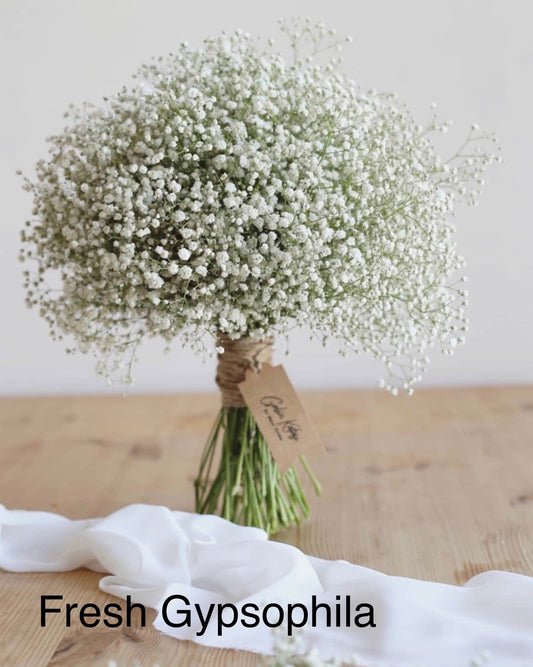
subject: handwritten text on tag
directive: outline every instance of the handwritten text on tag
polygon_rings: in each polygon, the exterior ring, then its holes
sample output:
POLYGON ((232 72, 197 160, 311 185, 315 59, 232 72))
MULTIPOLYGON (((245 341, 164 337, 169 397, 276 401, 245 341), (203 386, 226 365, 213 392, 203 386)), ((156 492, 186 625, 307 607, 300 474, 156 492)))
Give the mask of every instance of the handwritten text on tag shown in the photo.
POLYGON ((285 472, 300 454, 324 451, 321 441, 312 424, 282 365, 274 366, 264 363, 259 374, 251 370, 247 371, 245 380, 238 385, 241 392, 266 441, 279 468, 285 472))

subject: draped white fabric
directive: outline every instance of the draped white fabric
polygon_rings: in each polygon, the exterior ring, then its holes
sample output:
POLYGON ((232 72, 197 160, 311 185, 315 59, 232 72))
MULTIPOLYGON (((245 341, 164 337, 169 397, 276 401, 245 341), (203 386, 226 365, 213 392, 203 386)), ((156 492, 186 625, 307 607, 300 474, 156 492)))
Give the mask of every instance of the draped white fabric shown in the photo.
MULTIPOLYGON (((415 665, 429 667, 460 667, 481 651, 490 650, 494 667, 524 667, 533 665, 533 578, 496 570, 477 575, 461 587, 386 575, 345 561, 329 561, 307 556, 295 547, 268 540, 263 530, 238 526, 214 516, 173 511, 161 506, 129 505, 105 518, 75 521, 47 512, 9 510, 0 505, 0 568, 17 572, 55 572, 84 567, 109 574, 100 580, 100 588, 107 593, 159 610, 154 626, 166 634, 212 646, 268 652, 272 649, 272 631, 261 622, 253 629, 238 622, 218 635, 217 604, 233 603, 240 612, 246 603, 256 603, 259 609, 274 601, 286 609, 289 603, 303 603, 310 610, 313 594, 318 602, 327 602, 333 610, 350 596, 353 620, 358 603, 373 605, 375 627, 325 627, 325 612, 317 613, 317 628, 305 627, 306 644, 316 646, 324 657, 346 657, 355 653, 368 664, 384 667, 415 665), (178 614, 178 606, 168 605, 166 617, 162 614, 162 603, 171 595, 184 595, 191 604, 191 627, 172 628, 165 620, 185 619, 184 613, 178 614), (194 608, 197 603, 205 616, 211 604, 215 605, 211 620, 202 637, 198 635, 202 627, 194 608)), ((233 613, 226 611, 221 615, 229 625, 233 613)), ((178 600, 180 611, 188 607, 178 600)))

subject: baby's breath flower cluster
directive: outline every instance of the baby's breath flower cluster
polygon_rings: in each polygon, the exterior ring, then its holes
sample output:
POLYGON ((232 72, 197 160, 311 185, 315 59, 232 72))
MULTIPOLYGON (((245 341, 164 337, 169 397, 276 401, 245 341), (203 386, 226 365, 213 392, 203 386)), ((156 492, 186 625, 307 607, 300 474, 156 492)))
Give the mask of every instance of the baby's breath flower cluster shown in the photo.
POLYGON ((273 655, 263 655, 259 667, 366 667, 354 654, 350 659, 346 660, 335 658, 326 659, 322 657, 315 645, 310 648, 305 648, 305 631, 301 630, 299 633, 295 633, 291 636, 288 636, 282 632, 273 632, 274 643, 273 646, 273 655))
MULTIPOLYGON (((324 659, 316 647, 305 648, 306 640, 305 627, 298 633, 290 637, 279 632, 274 634, 273 655, 264 655, 260 663, 260 667, 367 667, 369 663, 363 662, 356 654, 347 659, 337 658, 324 659)), ((470 667, 488 667, 492 661, 490 651, 484 650, 466 663, 470 667)), ((432 667, 431 663, 424 663, 421 667, 432 667)))
POLYGON ((34 216, 23 235, 22 258, 37 260, 37 272, 25 271, 28 303, 39 308, 54 336, 73 335, 79 350, 98 353, 101 373, 129 380, 136 347, 145 337, 160 336, 169 343, 178 336, 199 351, 204 333, 262 337, 305 325, 320 339, 339 339, 343 352, 369 352, 383 361, 389 372, 386 387, 411 389, 426 367, 428 349, 437 341, 447 354, 462 342, 467 323, 464 313, 467 295, 457 274, 464 264, 456 249, 452 218, 459 197, 475 204, 487 165, 498 157, 485 146, 493 139, 473 126, 462 148, 450 159, 441 159, 430 141, 431 134, 448 128, 435 119, 421 128, 393 95, 362 90, 341 72, 338 59, 319 65, 314 61, 324 46, 341 46, 323 25, 281 23, 294 49, 294 62, 288 63, 276 52, 271 39, 267 48, 241 31, 206 40, 201 49, 182 44, 177 52, 141 68, 133 85, 106 100, 105 105, 69 111, 70 126, 50 140, 50 156, 37 164, 37 180, 25 182, 34 199, 34 216), (54 289, 47 275, 60 274, 60 290, 54 289), (303 45, 311 55, 300 57, 303 45))
MULTIPOLYGON (((366 667, 356 656, 346 660, 334 658, 330 659, 323 659, 315 646, 308 650, 304 649, 305 631, 300 634, 289 637, 285 637, 280 634, 274 637, 273 655, 263 654, 259 660, 258 667, 366 667)), ((483 651, 468 662, 468 667, 487 667, 492 661, 490 651, 483 651)), ((114 659, 107 662, 107 667, 121 667, 114 659)), ((132 667, 143 667, 140 663, 135 661, 132 667)), ((423 667, 431 667, 430 662, 423 667)), ((152 667, 161 667, 157 663, 152 667)))

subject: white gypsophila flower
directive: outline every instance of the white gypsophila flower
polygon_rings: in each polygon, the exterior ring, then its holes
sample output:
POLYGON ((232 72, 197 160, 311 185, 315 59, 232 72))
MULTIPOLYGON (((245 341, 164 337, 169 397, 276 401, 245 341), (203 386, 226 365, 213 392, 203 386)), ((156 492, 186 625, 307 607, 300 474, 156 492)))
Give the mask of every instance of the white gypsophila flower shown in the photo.
POLYGON ((264 655, 259 664, 263 667, 347 667, 349 665, 355 667, 366 667, 356 655, 348 659, 333 658, 327 659, 323 658, 317 648, 313 646, 307 650, 304 646, 305 640, 305 631, 301 630, 288 637, 283 631, 273 631, 274 640, 273 651, 273 655, 264 655))
MULTIPOLYGON (((302 651, 302 645, 303 633, 289 638, 278 637, 275 643, 273 655, 261 655, 258 663, 259 667, 366 667, 356 655, 347 660, 333 658, 329 659, 323 659, 315 647, 307 651, 302 651)), ((491 660, 491 655, 489 651, 483 651, 469 661, 469 667, 488 667, 491 660)), ((107 662, 107 667, 120 667, 114 659, 107 662)), ((132 667, 143 667, 139 662, 135 661, 132 667)), ((158 663, 151 667, 161 667, 158 663)), ((427 667, 432 667, 428 663, 427 667)))
POLYGON ((294 65, 241 32, 206 40, 201 49, 182 44, 177 52, 140 68, 134 85, 107 99, 105 106, 70 110, 70 126, 50 140, 50 156, 37 164, 37 179, 24 185, 33 194, 34 216, 23 233, 22 259, 37 261, 36 272, 25 271, 28 305, 37 306, 57 339, 71 334, 78 350, 93 351, 103 360, 98 370, 108 377, 131 367, 137 345, 148 336, 162 336, 167 343, 177 338, 202 352, 202 334, 220 331, 234 337, 285 334, 296 325, 305 325, 321 340, 339 339, 342 352, 368 352, 383 361, 388 374, 384 387, 411 390, 426 368, 428 351, 435 342, 448 354, 463 340, 467 294, 457 273, 464 265, 455 245, 453 218, 458 200, 476 203, 487 165, 500 157, 482 147, 494 140, 473 125, 463 146, 449 159, 441 159, 429 138, 449 127, 433 118, 428 127, 420 127, 393 95, 362 90, 340 72, 338 59, 321 66, 312 59, 328 39, 337 44, 324 27, 304 21, 299 25, 282 24, 295 53, 294 65), (48 288, 47 274, 60 273, 62 291, 48 288), (304 43, 312 55, 299 56, 304 43))

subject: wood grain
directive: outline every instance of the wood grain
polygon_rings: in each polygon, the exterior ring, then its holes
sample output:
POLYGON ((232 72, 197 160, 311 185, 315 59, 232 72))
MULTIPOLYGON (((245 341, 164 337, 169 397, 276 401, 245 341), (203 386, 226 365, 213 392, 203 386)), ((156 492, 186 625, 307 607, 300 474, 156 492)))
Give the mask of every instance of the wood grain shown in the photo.
MULTIPOLYGON (((312 501, 312 519, 300 527, 277 534, 276 539, 294 544, 308 553, 329 559, 342 558, 392 574, 459 584, 486 569, 500 569, 533 575, 533 386, 420 391, 410 398, 365 391, 304 393, 303 398, 329 453, 313 462, 323 484, 323 498, 312 501)), ((186 395, 0 399, 0 500, 6 507, 54 511, 76 518, 104 515, 128 503, 141 502, 193 510, 192 481, 204 441, 218 406, 217 395, 186 395)), ((251 667, 259 662, 253 654, 210 649, 164 637, 148 626, 121 629, 65 627, 57 616, 45 630, 39 627, 40 594, 61 594, 71 602, 103 604, 114 599, 98 590, 99 575, 86 571, 56 574, 0 574, 0 666, 5 667, 30 667, 86 665, 104 666, 111 657, 128 667, 136 659, 147 665, 202 665, 251 667)))

